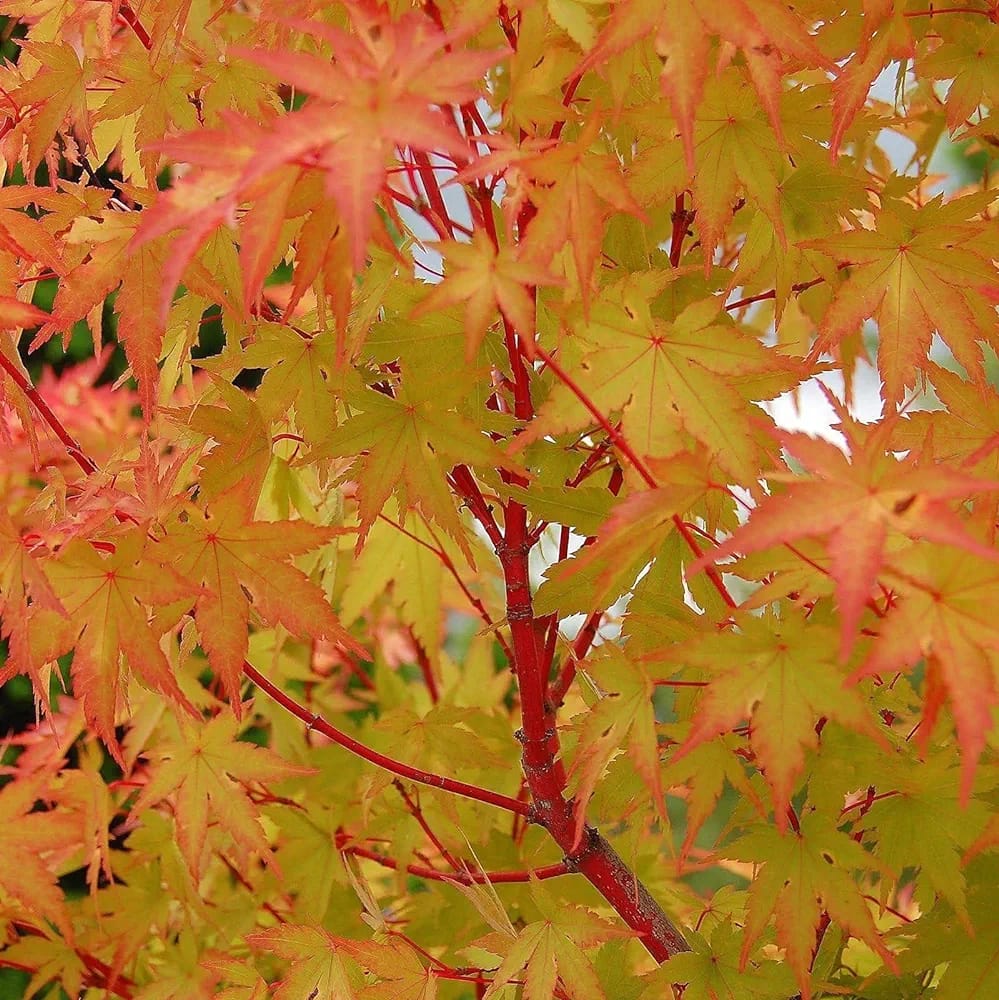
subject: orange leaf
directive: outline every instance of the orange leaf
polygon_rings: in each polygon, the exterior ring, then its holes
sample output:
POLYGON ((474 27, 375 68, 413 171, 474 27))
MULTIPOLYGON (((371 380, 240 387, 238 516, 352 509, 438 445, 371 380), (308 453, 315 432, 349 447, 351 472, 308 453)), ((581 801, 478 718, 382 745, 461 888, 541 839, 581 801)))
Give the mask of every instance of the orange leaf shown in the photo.
POLYGON ((999 558, 997 552, 973 538, 947 501, 985 491, 999 490, 999 481, 988 481, 942 466, 920 468, 896 460, 887 450, 891 429, 890 420, 871 428, 856 424, 829 394, 830 401, 840 410, 841 424, 850 448, 849 458, 830 443, 801 434, 774 431, 783 446, 813 474, 807 479, 792 476, 787 491, 765 499, 746 523, 716 549, 693 563, 689 572, 696 573, 709 563, 739 552, 746 554, 807 537, 826 537, 841 620, 840 657, 845 660, 855 640, 860 617, 884 562, 886 546, 891 533, 955 546, 989 560, 999 558))
POLYGON ((338 531, 299 521, 258 522, 251 519, 254 501, 249 481, 244 479, 213 501, 209 507, 193 507, 168 528, 169 563, 186 580, 201 590, 194 607, 200 640, 235 709, 239 706, 239 677, 248 647, 248 623, 251 606, 271 626, 281 624, 295 636, 333 639, 365 655, 338 621, 321 589, 293 565, 292 558, 315 549, 334 538, 338 531))

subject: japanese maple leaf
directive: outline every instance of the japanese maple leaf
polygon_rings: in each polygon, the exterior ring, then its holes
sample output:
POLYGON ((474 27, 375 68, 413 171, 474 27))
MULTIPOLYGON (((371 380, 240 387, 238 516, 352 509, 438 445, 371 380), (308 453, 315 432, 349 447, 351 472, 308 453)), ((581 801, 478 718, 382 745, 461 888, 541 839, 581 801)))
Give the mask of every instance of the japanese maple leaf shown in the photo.
POLYGON ((367 971, 381 980, 378 984, 367 986, 363 993, 364 1000, 436 1000, 438 993, 438 980, 432 968, 424 965, 416 951, 404 942, 394 938, 383 944, 377 941, 344 941, 341 946, 349 954, 367 971))
POLYGON ((254 951, 272 954, 288 963, 287 969, 280 980, 273 985, 272 1000, 300 1000, 311 997, 317 1000, 357 1000, 364 985, 364 976, 346 945, 354 944, 320 928, 289 924, 282 925, 247 934, 246 941, 254 951))
POLYGON ((999 253, 994 224, 968 220, 985 207, 989 196, 973 195, 944 204, 942 195, 918 209, 902 201, 887 201, 875 215, 875 230, 857 229, 839 236, 806 242, 800 245, 820 251, 847 266, 848 279, 840 285, 820 324, 820 333, 812 352, 814 356, 836 347, 845 336, 855 333, 866 318, 876 317, 879 331, 878 366, 884 380, 884 393, 887 404, 900 403, 917 370, 926 370, 932 334, 937 331, 964 367, 979 383, 982 378, 982 354, 979 342, 995 340, 999 324, 987 290, 996 286, 994 259, 999 253))
POLYGON ((270 859, 269 842, 259 817, 259 811, 245 791, 245 784, 256 781, 268 784, 296 775, 313 773, 311 769, 290 764, 270 750, 238 738, 236 717, 226 711, 207 722, 180 719, 177 738, 163 742, 151 762, 152 777, 140 793, 132 810, 137 814, 173 793, 177 842, 195 880, 203 874, 209 824, 215 824, 230 836, 244 865, 253 853, 270 859))
POLYGON ((331 432, 312 456, 360 456, 356 466, 362 534, 366 532, 392 493, 396 492, 402 512, 418 505, 424 516, 437 522, 465 548, 464 532, 444 477, 457 464, 465 463, 493 468, 502 467, 524 474, 525 470, 457 410, 470 388, 454 380, 449 384, 438 383, 430 378, 408 381, 405 377, 394 398, 368 388, 350 398, 350 403, 362 411, 331 432))
MULTIPOLYGON (((122 81, 92 114, 93 124, 104 123, 103 131, 108 131, 108 122, 118 122, 122 138, 138 149, 138 162, 148 186, 154 188, 160 164, 160 152, 152 146, 168 133, 197 128, 198 115, 188 97, 193 85, 193 67, 187 60, 166 58, 150 59, 145 49, 119 51, 108 67, 112 76, 122 81)), ((124 167, 127 180, 129 161, 126 157, 124 167)), ((137 184, 140 178, 132 177, 137 184)))
POLYGON ((776 920, 777 943, 786 950, 786 959, 796 975, 803 1000, 811 997, 810 966, 818 927, 824 910, 844 931, 865 941, 894 970, 898 971, 893 954, 882 943, 863 893, 863 886, 854 872, 876 870, 880 867, 858 842, 835 829, 827 818, 813 812, 804 816, 795 835, 782 835, 776 828, 759 825, 724 849, 727 857, 760 865, 749 889, 750 897, 741 962, 744 967, 753 946, 773 916, 776 920))
POLYGON ((778 244, 786 243, 781 208, 781 184, 786 171, 786 162, 773 131, 759 107, 751 87, 738 74, 726 73, 708 80, 703 99, 699 102, 693 123, 692 140, 696 171, 692 181, 681 149, 672 139, 676 125, 658 110, 644 114, 637 138, 637 154, 630 168, 629 182, 642 205, 659 204, 692 187, 698 239, 704 249, 703 264, 707 273, 713 262, 712 251, 717 247, 733 217, 736 204, 741 194, 764 213, 778 244))
POLYGON ((959 920, 945 907, 934 907, 906 928, 910 946, 901 958, 902 970, 923 972, 936 966, 943 967, 933 995, 937 1000, 991 1000, 999 991, 999 924, 995 919, 994 888, 998 875, 993 854, 989 859, 991 865, 979 869, 968 907, 969 919, 967 924, 959 920))
POLYGON ((72 669, 75 695, 82 701, 86 718, 124 768, 122 752, 115 735, 116 716, 123 703, 121 664, 123 656, 132 674, 146 686, 193 712, 193 708, 181 691, 159 643, 167 623, 157 624, 152 614, 156 609, 193 599, 194 588, 167 566, 157 565, 158 558, 143 529, 133 529, 114 538, 114 551, 110 553, 79 539, 69 542, 48 566, 53 587, 73 623, 76 638, 72 669))
POLYGON ((706 741, 727 732, 749 719, 751 746, 771 790, 776 828, 786 830, 790 800, 805 765, 805 751, 819 746, 816 724, 822 716, 877 739, 877 729, 858 690, 844 686, 842 673, 831 660, 832 631, 817 625, 809 625, 794 613, 781 621, 746 617, 740 621, 738 634, 711 634, 669 652, 669 658, 687 666, 705 668, 711 678, 699 703, 687 739, 670 757, 677 761, 706 741))
POLYGON ((805 21, 798 17, 791 7, 776 0, 723 0, 709 5, 690 0, 628 0, 617 4, 604 30, 573 76, 578 76, 642 39, 654 36, 657 55, 662 59, 661 86, 670 103, 682 138, 689 173, 695 173, 694 144, 694 120, 711 67, 710 53, 712 35, 724 42, 718 62, 731 60, 733 50, 741 50, 752 84, 778 138, 782 133, 779 105, 783 76, 793 68, 795 59, 838 75, 838 67, 818 49, 805 21))
POLYGON ((593 965, 583 950, 601 942, 631 935, 600 918, 584 907, 557 902, 535 883, 531 894, 541 911, 542 919, 529 923, 512 942, 505 935, 493 934, 479 942, 487 949, 505 956, 484 995, 484 1000, 488 1000, 502 994, 503 987, 515 979, 524 983, 524 997, 547 1000, 555 995, 555 989, 560 980, 567 996, 575 1000, 608 1000, 593 965))
POLYGON ((962 552, 934 546, 922 551, 909 551, 894 559, 890 580, 898 579, 899 600, 880 624, 879 637, 867 659, 853 675, 853 679, 912 670, 919 662, 926 661, 925 693, 919 738, 925 751, 941 706, 949 699, 962 752, 961 800, 966 804, 971 794, 977 763, 993 725, 992 713, 999 700, 994 663, 999 641, 995 610, 999 592, 999 570, 993 550, 985 549, 985 561, 969 558, 962 552))
POLYGON ((534 607, 539 614, 581 612, 597 606, 608 606, 631 587, 648 561, 648 556, 675 528, 673 517, 677 512, 689 509, 704 492, 703 483, 698 484, 696 471, 688 478, 678 459, 671 467, 677 479, 667 487, 633 493, 617 504, 597 530, 596 540, 580 549, 571 559, 553 565, 546 570, 545 579, 535 596, 534 607))
POLYGON ((362 4, 349 7, 353 33, 316 21, 295 21, 295 25, 328 44, 334 60, 309 53, 250 50, 236 50, 315 99, 302 110, 279 119, 266 149, 243 178, 265 173, 280 162, 293 162, 308 153, 325 173, 328 192, 335 201, 348 230, 355 270, 363 268, 374 203, 386 180, 386 159, 399 147, 446 153, 463 162, 469 158, 469 147, 440 107, 474 101, 480 94, 486 72, 505 54, 504 50, 473 51, 459 45, 471 28, 442 32, 423 13, 412 11, 391 22, 362 4))
MULTIPOLYGON (((30 205, 53 212, 65 207, 65 202, 60 203, 59 196, 52 192, 43 193, 33 187, 17 185, 0 189, 0 251, 4 251, 23 261, 33 260, 58 275, 62 275, 65 267, 65 247, 52 234, 42 221, 23 211, 30 205)), ((16 324, 27 328, 45 320, 38 316, 31 319, 25 315, 25 321, 16 324)), ((26 310, 33 307, 23 304, 26 310)))
MULTIPOLYGON (((153 241, 178 229, 183 231, 171 239, 169 256, 161 272, 157 322, 164 323, 178 284, 198 250, 221 223, 234 221, 240 194, 250 183, 240 184, 240 178, 253 162, 257 151, 267 138, 266 123, 230 112, 221 112, 224 127, 217 129, 203 129, 158 143, 155 148, 177 162, 189 164, 194 168, 186 179, 169 190, 158 194, 154 203, 141 213, 129 250, 136 251, 153 241)), ((260 181, 260 174, 254 174, 253 180, 260 181)))
MULTIPOLYGON (((964 802, 959 809, 952 754, 947 752, 931 756, 923 763, 909 759, 890 762, 890 787, 895 794, 878 797, 865 812, 863 824, 867 830, 876 831, 875 855, 891 870, 899 873, 918 866, 920 882, 930 886, 950 903, 963 922, 967 923, 966 882, 962 857, 994 813, 983 797, 964 802)), ((886 880, 881 886, 881 899, 886 903, 894 886, 886 880)))
POLYGON ((78 53, 68 42, 32 41, 24 40, 21 47, 40 63, 40 68, 34 76, 12 92, 10 100, 16 108, 36 106, 28 132, 28 157, 31 164, 38 165, 67 116, 85 139, 89 138, 86 85, 92 76, 92 67, 85 58, 82 65, 78 53))
POLYGON ((576 806, 576 843, 581 836, 585 822, 587 804, 608 765, 624 745, 664 822, 668 825, 652 702, 654 684, 642 664, 631 662, 619 647, 603 646, 600 653, 589 656, 582 667, 599 688, 600 698, 580 722, 572 723, 579 733, 576 753, 568 772, 570 778, 576 777, 574 796, 576 806))
POLYGON ((498 251, 483 233, 477 231, 471 243, 445 243, 438 248, 444 258, 445 280, 434 287, 413 312, 414 318, 436 312, 452 304, 465 303, 466 360, 471 362, 496 315, 497 308, 517 333, 533 342, 535 330, 535 304, 531 289, 536 286, 556 284, 557 280, 540 272, 535 264, 521 261, 510 246, 502 246, 498 251))
POLYGON ((947 501, 999 488, 999 481, 984 480, 941 465, 916 466, 896 460, 887 450, 893 421, 867 427, 855 423, 832 396, 827 394, 840 413, 840 425, 849 445, 849 457, 831 443, 799 433, 773 431, 786 450, 810 472, 808 478, 778 474, 770 477, 772 481, 790 481, 786 491, 765 499, 751 514, 749 521, 713 551, 695 561, 689 569, 693 575, 707 564, 739 552, 746 554, 805 537, 825 537, 841 618, 840 655, 845 661, 854 642, 861 614, 883 565, 886 547, 893 534, 951 545, 988 559, 996 559, 999 554, 973 537, 947 501))
POLYGON ((34 912, 53 922, 67 939, 73 939, 73 930, 56 877, 42 856, 56 850, 62 851, 80 840, 80 818, 61 808, 38 811, 35 804, 47 794, 48 775, 40 774, 32 777, 22 777, 5 785, 0 791, 0 827, 3 831, 3 848, 0 852, 0 887, 4 894, 16 900, 30 912, 34 912))
POLYGON ((617 158, 611 155, 595 153, 592 148, 598 142, 599 118, 595 115, 589 121, 577 141, 563 144, 549 151, 521 159, 517 168, 534 182, 529 197, 538 210, 522 237, 521 260, 535 264, 538 273, 544 273, 551 261, 566 244, 570 245, 584 303, 588 306, 595 264, 601 252, 605 223, 613 211, 624 212, 644 219, 644 212, 629 189, 617 158))
POLYGON ((6 509, 0 509, 0 636, 9 642, 8 659, 0 668, 0 685, 16 673, 28 674, 40 703, 48 705, 48 685, 42 677, 41 664, 66 651, 71 643, 65 609, 51 585, 41 562, 32 553, 32 547, 17 528, 6 509), (38 626, 41 622, 47 641, 41 648, 38 626))
POLYGON ((0 329, 19 329, 39 325, 46 322, 50 318, 49 314, 36 307, 9 296, 0 296, 0 329))
MULTIPOLYGON (((67 343, 73 325, 101 305, 109 293, 120 286, 115 303, 119 337, 138 385, 144 416, 149 419, 154 411, 159 377, 158 367, 164 332, 164 318, 159 307, 166 249, 163 243, 145 245, 134 250, 130 245, 139 222, 135 214, 107 210, 99 220, 79 218, 66 238, 69 244, 85 244, 91 248, 88 258, 61 277, 51 316, 47 317, 31 344, 32 351, 60 332, 67 343)), ((100 344, 100 328, 92 331, 96 343, 100 344)))
POLYGON ((444 153, 463 163, 469 158, 469 146, 440 106, 472 101, 479 95, 486 72, 503 54, 503 50, 469 51, 459 45, 469 28, 443 33, 423 13, 411 12, 392 22, 374 15, 371 8, 360 5, 350 7, 354 33, 315 21, 294 21, 295 26, 320 38, 331 50, 333 60, 306 52, 245 50, 234 47, 233 52, 256 62, 282 80, 313 97, 303 109, 261 122, 259 117, 223 112, 224 129, 204 129, 154 144, 174 160, 197 166, 190 178, 159 198, 143 217, 135 238, 134 247, 183 226, 163 275, 162 312, 166 312, 178 280, 200 245, 221 222, 234 219, 237 206, 243 197, 265 203, 249 216, 243 268, 251 295, 257 291, 267 256, 260 244, 272 245, 283 213, 290 176, 286 168, 305 163, 323 172, 327 189, 347 230, 354 270, 363 269, 377 197, 386 183, 388 162, 399 147, 444 153))
POLYGON ((662 990, 661 996, 668 997, 673 983, 685 983, 684 1000, 767 1000, 777 996, 791 996, 794 992, 794 978, 786 964, 775 961, 745 961, 740 958, 742 935, 729 917, 713 928, 708 941, 696 932, 685 928, 685 936, 691 945, 691 951, 675 955, 650 977, 662 990))
POLYGON ((239 703, 239 678, 248 648, 248 621, 251 607, 268 625, 283 625, 291 634, 305 638, 324 638, 343 643, 364 656, 364 650, 348 635, 333 612, 322 590, 291 562, 293 558, 323 545, 337 535, 337 530, 300 521, 253 521, 256 497, 248 480, 243 480, 204 507, 193 507, 169 526, 164 544, 169 550, 169 563, 181 577, 201 589, 193 608, 201 644, 237 712, 239 703))
POLYGON ((308 443, 317 442, 335 423, 335 396, 328 383, 335 368, 335 343, 331 332, 321 332, 311 337, 304 337, 286 326, 275 323, 259 323, 255 333, 255 341, 239 354, 243 366, 264 368, 266 373, 253 401, 263 416, 265 449, 269 465, 271 447, 270 434, 266 431, 269 423, 284 417, 293 406, 297 428, 303 433, 308 443))
MULTIPOLYGON (((671 278, 638 272, 603 290, 591 308, 589 321, 578 319, 573 323, 575 338, 566 338, 561 363, 597 410, 606 415, 622 410, 621 429, 628 443, 642 455, 664 457, 689 449, 687 433, 737 482, 752 478, 759 461, 759 447, 747 416, 752 399, 770 398, 797 383, 791 368, 720 315, 719 301, 712 297, 693 303, 670 322, 655 316, 649 304, 671 278)), ((593 415, 568 385, 556 385, 528 432, 518 438, 517 447, 543 434, 582 429, 593 424, 593 415)))
POLYGON ((939 46, 918 60, 919 74, 931 79, 950 81, 944 101, 948 126, 952 132, 960 130, 983 101, 993 107, 999 99, 999 39, 992 25, 983 17, 981 25, 973 22, 978 19, 957 20, 939 46))

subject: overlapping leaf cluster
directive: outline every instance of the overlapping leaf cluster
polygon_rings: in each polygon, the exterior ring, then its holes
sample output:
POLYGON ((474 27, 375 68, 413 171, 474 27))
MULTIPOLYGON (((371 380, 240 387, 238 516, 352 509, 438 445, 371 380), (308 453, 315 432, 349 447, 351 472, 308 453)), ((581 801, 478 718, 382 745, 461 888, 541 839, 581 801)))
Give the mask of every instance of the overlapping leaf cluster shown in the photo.
POLYGON ((997 190, 986 163, 994 150, 999 12, 995 2, 666 0, 426 0, 115 0, 86 3, 1 0, 0 151, 0 680, 28 687, 40 717, 6 732, 0 779, 0 967, 25 972, 27 995, 227 998, 569 998, 991 997, 999 990, 994 923, 999 685, 997 190), (832 413, 834 442, 776 426, 772 401, 800 391, 832 413), (38 365, 60 342, 94 358, 56 374, 38 365), (880 415, 865 424, 851 410, 875 371, 880 415), (668 944, 666 913, 683 929, 690 951, 668 944))

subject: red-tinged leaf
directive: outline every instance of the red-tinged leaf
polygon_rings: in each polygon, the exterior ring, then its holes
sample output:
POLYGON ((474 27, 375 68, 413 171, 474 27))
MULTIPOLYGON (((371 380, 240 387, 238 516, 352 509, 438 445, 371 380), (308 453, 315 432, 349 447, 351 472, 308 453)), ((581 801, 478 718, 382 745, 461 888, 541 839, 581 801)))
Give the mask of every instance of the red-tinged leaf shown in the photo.
POLYGON ((72 637, 66 611, 48 579, 43 562, 34 556, 30 546, 4 509, 0 509, 0 636, 9 642, 7 662, 0 666, 0 685, 16 674, 24 673, 29 676, 38 702, 48 708, 49 701, 48 676, 43 676, 42 665, 71 648, 72 637))
POLYGON ((999 588, 999 571, 993 550, 986 549, 979 559, 969 559, 966 553, 935 546, 903 556, 895 563, 901 597, 880 626, 878 641, 852 679, 910 670, 925 659, 927 666, 926 686, 919 739, 925 752, 932 735, 933 725, 945 701, 949 701, 962 751, 961 798, 965 805, 971 795, 976 768, 993 725, 993 710, 999 702, 999 691, 989 650, 999 651, 999 631, 994 610, 999 588))
POLYGON ((621 749, 625 749, 649 794, 662 822, 669 825, 663 788, 652 701, 654 686, 644 666, 631 660, 619 649, 609 645, 589 657, 581 667, 598 688, 599 699, 582 719, 573 723, 578 730, 576 753, 568 770, 569 779, 575 778, 576 826, 575 837, 578 844, 585 825, 587 805, 606 768, 621 749))
POLYGON ((169 568, 156 565, 157 558, 142 529, 134 529, 115 538, 114 552, 110 554, 78 539, 67 544, 49 570, 55 590, 73 624, 77 636, 72 667, 75 695, 82 701, 86 717, 120 764, 123 760, 115 732, 119 712, 126 706, 121 669, 123 657, 135 678, 188 711, 196 711, 180 689, 158 641, 167 626, 151 620, 154 610, 180 602, 193 602, 195 589, 169 568))
POLYGON ((566 246, 570 247, 585 307, 588 303, 595 264, 601 250, 606 220, 612 209, 644 219, 644 213, 629 189, 617 159, 609 155, 594 155, 590 146, 597 140, 598 122, 594 117, 576 143, 564 145, 548 153, 521 161, 518 167, 535 181, 530 197, 538 209, 523 240, 522 261, 533 264, 537 272, 543 273, 553 258, 566 246))
POLYGON ((56 876, 44 857, 55 851, 65 852, 80 841, 79 818, 62 809, 36 810, 36 802, 46 795, 47 774, 31 778, 22 778, 0 789, 0 826, 3 830, 3 848, 0 852, 0 889, 28 912, 35 912, 56 925, 65 938, 73 940, 73 930, 56 876))
POLYGON ((302 1000, 310 997, 314 1000, 357 1000, 364 984, 364 977, 347 946, 353 944, 320 928, 290 924, 283 924, 261 931, 257 931, 247 935, 246 940, 254 951, 275 955, 289 965, 283 976, 273 987, 272 1000, 302 1000))
POLYGON ((883 33, 878 35, 865 52, 858 52, 844 68, 833 85, 833 127, 830 139, 830 152, 833 158, 838 156, 846 133, 866 101, 874 81, 884 67, 888 51, 888 35, 883 33))
POLYGON ((280 163, 291 162, 310 148, 348 230, 355 271, 364 267, 373 206, 386 180, 386 159, 399 147, 445 152, 461 160, 469 159, 466 143, 436 105, 459 104, 475 100, 486 72, 504 54, 502 50, 479 52, 451 48, 457 37, 438 30, 429 19, 414 11, 389 24, 359 6, 351 8, 354 35, 318 22, 297 21, 298 26, 321 37, 332 49, 335 62, 327 63, 312 54, 248 50, 237 51, 316 98, 305 109, 278 122, 266 154, 250 165, 242 182, 261 176, 280 163), (393 66, 390 82, 384 77, 384 67, 393 66))
POLYGON ((705 486, 697 483, 696 475, 680 474, 672 486, 633 494, 617 504, 598 531, 595 542, 583 548, 570 560, 564 561, 546 570, 546 579, 535 595, 534 606, 539 614, 558 613, 562 615, 591 608, 608 606, 630 589, 646 564, 649 552, 654 552, 675 528, 673 517, 677 511, 685 509, 702 495, 705 486))
POLYGON ((61 275, 66 267, 64 257, 68 249, 50 233, 42 221, 34 218, 23 210, 30 204, 48 209, 57 207, 36 189, 27 186, 23 188, 9 188, 2 189, 7 198, 0 198, 0 247, 28 261, 33 260, 56 275, 61 275))
POLYGON ((762 816, 767 814, 766 806, 747 776, 741 757, 737 752, 736 736, 726 740, 714 739, 684 753, 678 760, 676 753, 665 755, 662 777, 663 784, 668 789, 678 786, 685 789, 686 809, 684 839, 679 852, 680 859, 685 859, 690 855, 703 825, 713 813, 728 785, 735 789, 762 816))
POLYGON ((438 980, 432 968, 424 965, 418 953, 406 943, 398 939, 389 939, 388 943, 351 941, 342 941, 340 947, 368 972, 381 981, 376 984, 367 986, 363 994, 365 1000, 436 1000, 438 980))
POLYGON ((291 167, 277 172, 271 177, 261 193, 254 199, 250 209, 240 221, 240 264, 243 276, 243 288, 245 300, 249 306, 258 306, 264 282, 276 263, 274 257, 285 220, 288 199, 298 178, 299 168, 291 167))
POLYGON ((953 133, 963 127, 983 102, 991 102, 995 93, 995 82, 999 77, 999 37, 986 18, 957 19, 939 45, 925 56, 919 57, 919 73, 931 79, 949 81, 949 86, 943 99, 946 109, 947 125, 953 133))
POLYGON ((774 432, 785 448, 811 472, 810 478, 791 477, 786 491, 767 498, 753 512, 748 522, 712 552, 698 559, 689 569, 694 574, 707 564, 739 552, 746 554, 807 537, 826 537, 841 619, 840 656, 845 660, 855 641, 858 623, 883 565, 889 538, 899 535, 951 545, 989 560, 999 558, 999 554, 973 537, 948 502, 999 488, 998 481, 984 480, 944 466, 913 467, 894 458, 887 450, 891 427, 890 421, 867 429, 841 412, 841 424, 850 448, 849 457, 828 442, 800 434, 774 432))
POLYGON ((49 314, 32 305, 8 296, 0 296, 0 328, 7 329, 23 329, 41 325, 50 319, 49 314))
POLYGON ((363 535, 381 511, 388 497, 395 492, 402 512, 418 507, 426 519, 436 521, 470 554, 445 476, 457 464, 465 462, 472 466, 501 467, 522 474, 526 471, 458 411, 469 387, 459 383, 435 384, 429 379, 411 389, 405 380, 395 398, 368 389, 351 397, 351 406, 361 411, 333 431, 315 452, 317 456, 359 457, 355 474, 359 484, 359 513, 363 535))
POLYGON ((348 243, 334 201, 325 198, 322 203, 314 207, 303 224, 296 243, 295 262, 291 294, 284 308, 285 316, 291 316, 308 290, 321 274, 327 291, 333 299, 333 310, 338 332, 346 330, 354 286, 353 271, 350 260, 348 243))
POLYGON ((812 997, 810 969, 818 925, 824 911, 848 933, 866 942, 891 969, 898 971, 894 956, 882 942, 855 873, 878 870, 878 866, 860 844, 837 830, 824 818, 814 813, 802 817, 799 833, 782 834, 773 828, 759 826, 725 849, 726 856, 760 865, 750 887, 750 902, 740 966, 744 967, 753 945, 773 917, 776 921, 778 944, 786 950, 786 958, 797 978, 803 1000, 812 997))
POLYGON ((40 163, 67 116, 86 138, 89 131, 89 121, 86 108, 86 86, 92 70, 86 59, 82 61, 77 50, 67 42, 41 41, 21 41, 21 47, 41 64, 39 72, 8 96, 15 108, 36 106, 28 131, 28 160, 34 167, 40 163))
POLYGON ((260 820, 259 810, 246 792, 246 786, 253 782, 269 784, 297 775, 312 774, 315 770, 290 764, 270 750, 239 739, 235 717, 225 711, 208 722, 180 720, 176 739, 163 742, 152 757, 152 777, 140 793, 132 809, 135 816, 168 796, 173 795, 177 841, 193 877, 197 880, 202 874, 212 846, 209 839, 209 827, 212 823, 228 834, 243 865, 247 865, 252 854, 272 863, 269 841, 260 820))
POLYGON ((875 218, 877 230, 854 230, 841 236, 806 242, 802 246, 815 249, 848 266, 848 279, 837 289, 833 301, 823 317, 814 352, 827 351, 857 331, 865 318, 876 317, 879 331, 878 366, 884 378, 886 400, 891 406, 901 401, 919 371, 926 371, 932 334, 937 331, 972 377, 981 383, 983 362, 980 342, 995 338, 999 322, 984 290, 996 282, 992 259, 999 250, 993 226, 971 218, 983 209, 984 199, 972 196, 945 204, 940 196, 919 209, 903 202, 886 202, 875 218))
POLYGON ((558 284, 557 279, 538 272, 537 266, 520 261, 507 245, 497 250, 485 234, 477 234, 472 244, 448 243, 440 247, 444 260, 445 280, 434 288, 412 313, 415 318, 443 309, 452 304, 465 303, 465 329, 467 338, 466 361, 470 361, 475 357, 489 327, 495 321, 498 309, 513 328, 524 340, 533 341, 535 326, 535 305, 532 290, 535 286, 558 284))
MULTIPOLYGON (((158 363, 163 343, 164 323, 160 309, 163 277, 170 263, 165 261, 166 249, 162 243, 141 246, 133 251, 131 246, 138 222, 135 217, 122 212, 106 211, 99 220, 80 219, 71 234, 70 241, 91 247, 88 258, 61 278, 52 311, 32 342, 32 351, 43 344, 56 332, 61 332, 65 346, 76 322, 89 316, 115 288, 121 287, 114 305, 118 320, 118 334, 137 382, 144 416, 148 421, 154 413, 159 376, 158 363)), ((101 332, 99 328, 91 331, 99 352, 101 332)))
MULTIPOLYGON (((154 203, 142 212, 129 249, 135 250, 178 229, 184 230, 170 242, 170 251, 162 273, 159 301, 160 321, 164 323, 178 284, 198 250, 216 228, 224 222, 234 222, 241 188, 240 179, 260 157, 254 156, 267 134, 265 126, 256 120, 229 112, 221 115, 226 127, 216 130, 204 130, 159 142, 155 147, 175 162, 186 163, 196 168, 186 180, 165 192, 159 192, 154 203)), ((260 180, 265 171, 257 171, 242 183, 247 185, 260 180)), ((290 151, 291 160, 300 152, 290 151)))
POLYGON ((713 634, 668 653, 674 663, 703 668, 711 679, 697 706, 690 733, 671 758, 676 761, 705 742, 750 721, 750 745, 772 793, 775 825, 782 832, 787 829, 790 800, 805 765, 807 751, 819 747, 817 724, 824 717, 877 739, 878 735, 873 717, 857 691, 845 687, 843 674, 831 660, 834 646, 832 630, 816 625, 807 625, 800 615, 793 614, 783 620, 742 618, 737 635, 713 634))
POLYGON ((701 101, 710 67, 710 40, 713 35, 734 50, 741 50, 756 92, 779 142, 783 143, 779 101, 783 76, 789 71, 792 57, 836 75, 839 68, 819 50, 804 21, 790 7, 775 0, 722 0, 709 6, 692 0, 625 0, 617 5, 602 35, 576 72, 576 76, 650 35, 655 37, 656 52, 662 61, 661 86, 670 101, 672 113, 680 129, 689 173, 695 172, 694 135, 695 112, 701 101))
POLYGON ((168 527, 167 536, 170 564, 182 578, 201 589, 193 608, 201 642, 234 708, 238 710, 241 669, 248 650, 248 623, 251 607, 268 625, 283 625, 293 636, 336 641, 364 654, 353 639, 345 632, 321 589, 293 565, 292 558, 317 548, 333 539, 338 531, 299 521, 262 522, 252 520, 254 497, 245 479, 205 507, 193 508, 168 527))
MULTIPOLYGON (((464 48, 462 44, 474 31, 473 23, 445 32, 419 12, 407 12, 389 23, 377 8, 359 4, 351 7, 349 13, 354 31, 350 34, 332 25, 315 20, 298 20, 291 22, 302 30, 317 36, 330 46, 334 59, 330 73, 322 75, 318 84, 310 81, 308 71, 299 87, 331 103, 356 100, 359 82, 363 91, 416 105, 459 105, 475 99, 481 92, 481 82, 486 72, 508 53, 507 49, 477 50, 464 48), (391 67, 390 78, 385 79, 385 67, 391 67)), ((294 71, 296 54, 290 56, 287 65, 294 71)))
POLYGON ((687 170, 692 175, 696 173, 694 149, 694 132, 695 114, 702 98, 709 70, 710 38, 703 23, 697 15, 695 0, 668 0, 656 37, 656 53, 663 61, 660 79, 663 92, 669 99, 673 115, 677 122, 683 142, 687 170))

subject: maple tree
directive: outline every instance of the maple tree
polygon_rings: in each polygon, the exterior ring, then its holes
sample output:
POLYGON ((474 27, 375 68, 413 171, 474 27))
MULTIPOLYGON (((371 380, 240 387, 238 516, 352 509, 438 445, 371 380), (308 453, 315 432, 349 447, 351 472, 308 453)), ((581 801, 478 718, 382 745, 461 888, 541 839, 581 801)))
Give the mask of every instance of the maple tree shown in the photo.
POLYGON ((994 896, 999 880, 999 628, 996 205, 992 112, 999 76, 997 0, 800 0, 509 0, 0 0, 0 672, 4 710, 0 780, 0 995, 136 998, 500 1000, 993 997, 999 991, 994 896), (818 386, 832 412, 833 441, 777 425, 773 400, 818 386), (852 404, 871 365, 879 378, 880 416, 864 423, 852 404))

